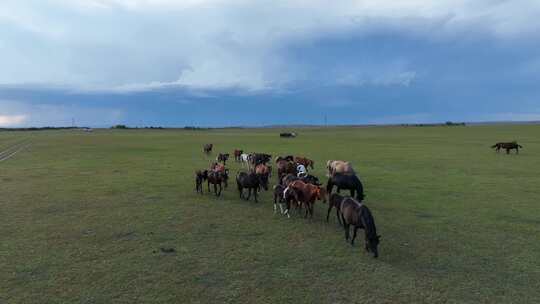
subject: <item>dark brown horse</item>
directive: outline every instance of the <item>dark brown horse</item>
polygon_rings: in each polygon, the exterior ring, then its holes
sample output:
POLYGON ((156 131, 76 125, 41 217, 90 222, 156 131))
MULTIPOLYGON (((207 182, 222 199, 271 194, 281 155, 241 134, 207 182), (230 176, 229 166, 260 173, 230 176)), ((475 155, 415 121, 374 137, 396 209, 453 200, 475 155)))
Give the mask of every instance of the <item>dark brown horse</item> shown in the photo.
POLYGON ((207 180, 208 176, 208 170, 202 170, 204 171, 198 170, 195 173, 196 189, 197 193, 203 194, 203 187, 202 185, 205 180, 207 180))
POLYGON ((229 159, 229 155, 228 153, 222 154, 224 153, 219 153, 217 157, 216 156, 216 161, 221 162, 225 165, 226 165, 226 161, 229 159))
POLYGON ((241 160, 241 156, 243 152, 243 150, 241 150, 235 149, 233 153, 235 160, 235 161, 240 162, 241 160))
POLYGON ((295 161, 296 163, 304 165, 307 169, 308 165, 311 169, 314 169, 314 161, 304 157, 295 157, 295 161))
POLYGON ((345 231, 345 238, 347 242, 350 237, 350 226, 353 226, 353 236, 350 242, 351 245, 354 245, 354 241, 356 237, 358 228, 365 230, 365 247, 366 251, 371 252, 374 258, 378 258, 378 245, 380 241, 380 237, 377 233, 374 219, 369 209, 363 204, 353 199, 348 197, 341 202, 340 212, 345 231))
POLYGON ((490 148, 492 148, 496 149, 496 152, 498 152, 502 149, 506 149, 506 153, 509 154, 510 152, 510 150, 514 149, 516 150, 516 154, 519 154, 519 148, 524 148, 520 145, 516 143, 518 142, 514 141, 512 142, 501 142, 497 143, 490 148))
POLYGON ((205 144, 203 147, 204 154, 205 153, 207 154, 211 153, 211 152, 213 148, 213 144, 205 144))
POLYGON ((336 208, 336 216, 339 224, 342 225, 341 219, 340 216, 340 212, 341 204, 345 197, 340 195, 336 193, 334 193, 330 195, 328 203, 329 203, 326 221, 329 222, 329 217, 330 213, 333 208, 336 208))
POLYGON ((271 171, 271 167, 267 166, 263 164, 260 164, 256 166, 254 171, 259 177, 260 175, 261 185, 264 190, 268 190, 268 184, 270 176, 271 171))
POLYGON ((279 160, 276 165, 278 174, 278 178, 281 179, 284 175, 289 174, 297 175, 296 174, 297 172, 295 164, 292 162, 284 160, 279 160))
POLYGON ((208 183, 208 190, 210 193, 210 184, 213 184, 214 192, 215 196, 220 196, 222 189, 222 183, 226 183, 227 178, 227 174, 224 172, 214 171, 212 171, 208 173, 208 179, 207 177, 208 183), (218 185, 219 187, 219 192, 218 189, 218 185))
POLYGON ((230 170, 226 169, 225 165, 220 163, 215 162, 211 165, 210 170, 213 172, 218 172, 222 174, 224 186, 226 190, 228 186, 229 171, 230 170))
POLYGON ((336 174, 328 179, 326 190, 330 195, 335 185, 339 194, 341 189, 346 189, 350 190, 351 197, 354 197, 356 192, 356 197, 358 201, 362 201, 364 198, 364 191, 363 186, 359 178, 355 175, 336 174))
POLYGON ((260 187, 262 183, 261 176, 256 174, 253 172, 248 173, 244 172, 238 172, 236 178, 237 186, 239 193, 241 199, 249 200, 253 190, 254 198, 255 202, 258 202, 257 194, 260 187), (248 195, 245 199, 243 192, 244 189, 248 189, 248 195))
POLYGON ((298 205, 296 202, 298 201, 298 197, 293 189, 284 186, 279 184, 274 186, 274 213, 278 212, 277 211, 277 206, 279 202, 279 206, 281 214, 286 215, 290 219, 290 213, 289 211, 292 205, 294 204, 298 210, 298 205), (284 207, 285 204, 285 209, 284 207))

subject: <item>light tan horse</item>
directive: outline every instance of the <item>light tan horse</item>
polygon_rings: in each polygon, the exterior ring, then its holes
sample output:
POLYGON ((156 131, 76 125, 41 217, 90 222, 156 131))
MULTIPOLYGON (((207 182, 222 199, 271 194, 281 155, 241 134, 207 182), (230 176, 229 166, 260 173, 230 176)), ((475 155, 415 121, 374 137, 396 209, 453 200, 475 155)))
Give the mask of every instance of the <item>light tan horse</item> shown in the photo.
POLYGON ((328 160, 327 162, 327 166, 328 172, 327 176, 330 177, 337 173, 339 173, 347 175, 355 175, 355 172, 352 166, 349 162, 338 160, 328 160))

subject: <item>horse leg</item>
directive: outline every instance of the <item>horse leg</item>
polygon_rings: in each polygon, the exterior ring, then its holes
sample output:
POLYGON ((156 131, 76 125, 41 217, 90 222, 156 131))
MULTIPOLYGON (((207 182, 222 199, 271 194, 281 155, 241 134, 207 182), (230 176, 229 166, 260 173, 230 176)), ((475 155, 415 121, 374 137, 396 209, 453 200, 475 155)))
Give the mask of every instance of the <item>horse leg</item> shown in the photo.
POLYGON ((222 187, 220 182, 219 185, 219 189, 218 196, 220 196, 222 191, 222 187))
POLYGON ((214 193, 217 197, 218 196, 217 191, 217 183, 215 183, 213 185, 214 189, 214 193))
POLYGON ((344 226, 345 232, 345 238, 347 242, 349 239, 349 232, 350 226, 349 224, 345 224, 344 226))
POLYGON ((354 189, 350 189, 350 196, 354 198, 355 190, 354 189))
POLYGON ((505 154, 510 154, 510 150, 508 147, 506 150, 507 153, 505 154))
POLYGON ((353 228, 354 233, 353 231, 353 236, 351 240, 351 246, 354 246, 354 242, 357 235, 357 232, 358 228, 359 227, 355 226, 353 228))
POLYGON ((519 154, 519 147, 514 148, 516 149, 516 154, 519 154))
POLYGON ((327 215, 326 220, 328 224, 329 221, 329 215, 331 211, 332 207, 332 206, 329 202, 328 212, 327 210, 327 215))
POLYGON ((254 200, 257 204, 258 202, 257 193, 257 189, 254 189, 254 200))
POLYGON ((248 198, 247 196, 246 200, 249 200, 251 196, 252 188, 248 188, 248 198))
POLYGON ((208 192, 210 192, 210 180, 208 180, 207 184, 208 192))

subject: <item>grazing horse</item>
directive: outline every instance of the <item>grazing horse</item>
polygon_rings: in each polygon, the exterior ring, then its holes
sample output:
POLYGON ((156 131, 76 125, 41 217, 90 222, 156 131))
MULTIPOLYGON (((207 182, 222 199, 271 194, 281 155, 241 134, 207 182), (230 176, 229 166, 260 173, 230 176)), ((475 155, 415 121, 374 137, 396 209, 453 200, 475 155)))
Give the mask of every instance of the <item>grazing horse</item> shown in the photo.
POLYGON ((226 165, 226 161, 229 159, 229 155, 228 153, 222 154, 224 153, 219 153, 217 157, 216 156, 216 161, 221 162, 223 162, 224 165, 226 165))
POLYGON ((364 199, 364 195, 363 186, 361 182, 357 176, 353 175, 335 174, 335 175, 329 178, 328 180, 326 189, 329 194, 331 194, 334 186, 338 186, 337 187, 338 194, 341 189, 346 189, 350 190, 351 197, 354 197, 356 191, 356 197, 358 201, 362 201, 364 199))
POLYGON ((202 185, 205 180, 207 180, 208 176, 208 170, 202 170, 204 171, 198 170, 195 173, 196 189, 197 193, 199 193, 203 194, 203 187, 202 185))
POLYGON ((261 186, 262 181, 260 176, 252 172, 250 173, 242 172, 238 172, 236 178, 238 191, 241 199, 249 200, 253 189, 254 198, 255 202, 258 202, 257 196, 257 192, 261 186), (243 193, 244 188, 249 190, 247 198, 244 198, 243 193))
POLYGON ((496 152, 498 152, 502 149, 506 149, 506 153, 509 154, 510 152, 510 150, 514 149, 516 150, 516 154, 519 154, 519 148, 524 148, 520 145, 516 143, 518 142, 514 141, 512 142, 501 142, 497 143, 490 148, 496 148, 496 152))
POLYGON ((275 161, 277 164, 280 160, 284 160, 292 162, 294 161, 294 156, 290 155, 286 155, 288 156, 278 156, 276 157, 275 161))
POLYGON ((327 163, 328 175, 326 176, 330 177, 337 173, 339 173, 347 175, 352 175, 356 174, 351 164, 348 162, 343 161, 339 160, 328 160, 327 163))
POLYGON ((350 242, 351 245, 354 245, 354 241, 356 237, 358 228, 365 230, 365 248, 367 252, 371 252, 374 258, 378 258, 378 246, 380 241, 380 237, 377 233, 374 219, 368 207, 351 198, 345 198, 341 203, 340 212, 345 231, 345 238, 348 242, 350 235, 350 226, 353 226, 353 236, 350 242))
POLYGON ((339 224, 342 225, 340 214, 341 202, 346 198, 336 193, 334 193, 329 195, 329 203, 326 220, 328 223, 329 219, 329 216, 332 209, 332 208, 336 208, 336 216, 339 224))
POLYGON ((240 162, 241 160, 241 155, 243 154, 243 150, 241 150, 235 149, 233 154, 235 159, 235 161, 240 162))
POLYGON ((301 164, 305 166, 305 167, 309 167, 308 166, 312 169, 314 169, 314 161, 304 157, 295 157, 294 161, 299 164, 301 164))
POLYGON ((309 212, 310 218, 313 218, 314 209, 314 205, 316 200, 321 200, 326 203, 326 193, 325 189, 311 184, 307 184, 300 180, 296 180, 290 184, 286 189, 293 189, 296 193, 298 197, 297 203, 298 202, 306 207, 305 215, 304 217, 306 218, 309 212))
POLYGON ((212 171, 208 173, 208 179, 207 177, 208 183, 208 190, 210 193, 210 184, 213 184, 214 192, 216 196, 220 196, 222 189, 222 183, 225 183, 226 186, 227 174, 224 172, 216 171, 212 171), (217 189, 218 184, 219 186, 219 192, 217 189))
POLYGON ((269 167, 263 164, 260 164, 255 167, 255 174, 256 174, 261 177, 261 186, 262 186, 264 190, 268 190, 268 183, 270 175, 270 171, 269 167))
POLYGON ((204 153, 208 154, 212 151, 213 147, 213 144, 205 144, 203 148, 204 153))
POLYGON ((284 160, 279 160, 276 165, 278 174, 278 178, 281 179, 284 175, 288 174, 292 174, 296 175, 297 174, 297 170, 295 164, 291 162, 284 160))

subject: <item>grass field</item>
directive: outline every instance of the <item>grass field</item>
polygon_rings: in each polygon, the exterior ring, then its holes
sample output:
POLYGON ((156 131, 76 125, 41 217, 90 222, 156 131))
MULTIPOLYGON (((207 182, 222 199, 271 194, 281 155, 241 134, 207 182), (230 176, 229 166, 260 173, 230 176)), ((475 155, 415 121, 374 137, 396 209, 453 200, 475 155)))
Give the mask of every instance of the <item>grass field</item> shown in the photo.
MULTIPOLYGON (((540 303, 540 136, 540 125, 492 126, 403 128, 396 127, 301 129, 297 139, 280 139, 275 129, 193 131, 157 130, 98 130, 92 133, 69 131, 0 133, 0 151, 28 137, 33 144, 12 158, 0 163, 0 303, 374 303, 540 303), (234 187, 229 187, 220 199, 208 194, 201 196, 194 192, 193 170, 207 167, 211 159, 202 154, 202 144, 214 142, 215 152, 231 152, 235 148, 268 153, 304 155, 315 160, 315 173, 325 181, 323 164, 328 159, 351 160, 365 185, 367 204, 373 212, 381 239, 379 259, 374 259, 362 249, 363 233, 354 248, 345 243, 343 231, 332 216, 329 224, 325 222, 326 206, 317 202, 314 220, 293 217, 289 219, 273 214, 270 192, 263 193, 260 204, 240 200, 234 187), (488 147, 495 142, 515 139, 525 147, 519 155, 496 154, 488 147), (173 247, 175 253, 162 253, 159 247, 173 247)), ((233 176, 240 166, 231 161, 233 176)))

